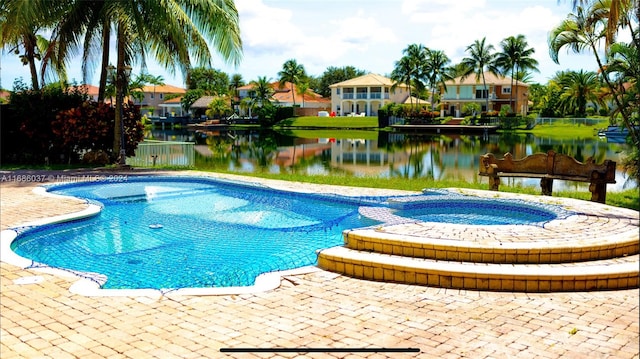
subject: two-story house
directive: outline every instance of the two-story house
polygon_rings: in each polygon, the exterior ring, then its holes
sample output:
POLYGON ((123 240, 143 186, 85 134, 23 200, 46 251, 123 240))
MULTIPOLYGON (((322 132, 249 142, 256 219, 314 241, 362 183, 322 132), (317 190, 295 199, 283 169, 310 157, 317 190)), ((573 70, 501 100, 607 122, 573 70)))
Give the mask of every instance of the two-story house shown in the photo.
POLYGON ((480 105, 481 111, 499 111, 504 106, 509 105, 512 111, 525 114, 528 110, 528 85, 522 82, 513 80, 513 89, 512 86, 512 79, 509 77, 498 76, 486 71, 485 76, 486 87, 483 87, 482 77, 477 81, 475 74, 471 74, 465 78, 459 77, 446 82, 446 92, 443 86, 440 86, 440 92, 441 112, 443 116, 448 115, 458 117, 462 115, 464 106, 469 103, 476 103, 480 105), (489 108, 487 110, 487 97, 488 99, 489 108))
POLYGON ((370 73, 365 75, 341 82, 330 85, 331 93, 331 111, 339 115, 358 114, 364 113, 368 116, 377 116, 378 110, 387 103, 402 103, 408 98, 409 94, 408 86, 405 84, 398 84, 392 89, 395 83, 393 80, 377 74, 370 73))
POLYGON ((141 101, 134 100, 134 103, 142 107, 144 113, 146 113, 150 116, 166 116, 168 112, 175 112, 179 107, 172 108, 171 106, 167 107, 165 103, 167 95, 177 95, 181 96, 185 94, 186 90, 182 88, 170 85, 147 85, 142 88, 143 97, 141 101))

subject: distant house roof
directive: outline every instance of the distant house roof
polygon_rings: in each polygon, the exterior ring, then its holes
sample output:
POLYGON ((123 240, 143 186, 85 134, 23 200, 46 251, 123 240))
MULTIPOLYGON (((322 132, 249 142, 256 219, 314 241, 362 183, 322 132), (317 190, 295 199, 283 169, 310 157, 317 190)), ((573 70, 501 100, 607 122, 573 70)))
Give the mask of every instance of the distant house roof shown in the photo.
MULTIPOLYGON (((497 85, 507 85, 511 86, 512 77, 502 76, 496 75, 489 72, 485 72, 484 75, 486 84, 497 85)), ((445 82, 446 85, 475 85, 482 84, 482 76, 476 81, 476 75, 472 73, 465 78, 459 77, 445 82)), ((516 86, 516 85, 528 87, 529 85, 520 81, 514 80, 513 85, 516 86)))
POLYGON ((180 97, 177 97, 167 100, 164 101, 163 104, 181 104, 181 99, 182 101, 183 96, 178 96, 180 97))
POLYGON ((70 86, 72 87, 70 88, 77 89, 83 93, 85 93, 89 96, 98 96, 99 92, 99 87, 97 86, 92 85, 88 84, 80 84, 82 85, 70 86))
MULTIPOLYGON (((393 86, 396 82, 386 77, 374 73, 370 73, 365 75, 330 85, 330 88, 338 87, 375 86, 393 86)), ((408 87, 404 84, 399 84, 396 86, 403 87, 408 87)))
POLYGON ((208 108, 208 105, 217 97, 215 96, 204 96, 202 97, 201 97, 197 100, 191 105, 191 108, 208 108))
POLYGON ((155 92, 157 93, 161 93, 182 94, 186 93, 186 89, 170 85, 164 84, 166 85, 147 85, 143 87, 142 92, 151 93, 155 92))
POLYGON ((408 96, 406 100, 402 103, 407 104, 416 104, 428 105, 432 104, 428 101, 412 96, 408 96))
MULTIPOLYGON (((273 100, 278 102, 293 103, 293 96, 291 92, 291 82, 286 82, 281 85, 279 81, 270 83, 270 87, 275 91, 272 95, 273 100)), ((329 98, 325 98, 309 89, 306 93, 304 97, 304 102, 318 102, 330 104, 331 100, 329 98)), ((298 86, 294 84, 293 86, 295 93, 295 97, 296 103, 302 103, 302 97, 298 91, 298 86)), ((252 90, 255 86, 251 84, 249 84, 238 88, 238 90, 252 90)))

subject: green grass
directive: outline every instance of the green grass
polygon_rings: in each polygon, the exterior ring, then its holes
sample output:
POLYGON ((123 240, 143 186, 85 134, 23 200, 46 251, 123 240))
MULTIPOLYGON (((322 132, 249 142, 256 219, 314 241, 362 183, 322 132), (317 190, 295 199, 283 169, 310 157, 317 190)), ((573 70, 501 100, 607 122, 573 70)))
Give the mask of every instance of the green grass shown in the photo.
POLYGON ((307 116, 297 117, 284 120, 279 122, 274 128, 289 127, 327 128, 378 128, 378 121, 377 117, 329 117, 307 116))

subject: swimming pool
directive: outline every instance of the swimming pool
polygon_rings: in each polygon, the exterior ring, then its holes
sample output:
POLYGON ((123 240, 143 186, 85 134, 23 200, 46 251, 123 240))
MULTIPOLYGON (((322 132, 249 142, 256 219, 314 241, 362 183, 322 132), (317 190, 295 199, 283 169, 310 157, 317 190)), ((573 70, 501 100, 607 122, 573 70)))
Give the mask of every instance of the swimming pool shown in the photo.
POLYGON ((251 285, 261 273, 301 267, 314 264, 316 260, 316 250, 341 244, 343 229, 367 226, 376 222, 358 215, 357 208, 364 203, 381 203, 385 198, 354 198, 283 192, 255 185, 192 178, 133 178, 124 183, 77 183, 50 187, 50 192, 85 198, 104 207, 96 217, 25 230, 12 244, 12 249, 19 255, 49 266, 84 272, 100 273, 108 278, 101 286, 106 289, 141 288, 166 289, 171 288, 245 286, 251 285))
POLYGON ((125 183, 101 182, 75 183, 51 186, 49 192, 84 198, 103 207, 97 216, 64 223, 18 229, 19 235, 11 244, 11 249, 21 256, 32 260, 35 266, 43 265, 85 273, 105 289, 162 289, 252 286, 260 274, 286 270, 317 264, 317 250, 343 244, 343 230, 391 222, 429 221, 478 225, 511 223, 539 224, 557 217, 561 213, 549 207, 504 200, 476 200, 442 191, 431 191, 411 196, 347 196, 283 191, 256 184, 197 177, 130 177, 125 183), (496 215, 499 209, 503 215, 481 220, 481 215, 488 211, 496 215))

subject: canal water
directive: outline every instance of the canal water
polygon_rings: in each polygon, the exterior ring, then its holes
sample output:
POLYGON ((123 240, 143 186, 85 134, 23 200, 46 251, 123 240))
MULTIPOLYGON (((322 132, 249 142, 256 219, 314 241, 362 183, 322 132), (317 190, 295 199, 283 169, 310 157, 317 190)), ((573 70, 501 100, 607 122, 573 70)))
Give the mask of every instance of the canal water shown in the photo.
MULTIPOLYGON (((373 131, 345 131, 319 132, 309 131, 285 133, 268 130, 236 130, 228 127, 213 131, 171 131, 153 130, 147 136, 156 140, 187 141, 196 143, 196 165, 214 170, 227 170, 242 173, 262 172, 325 175, 343 175, 379 177, 385 178, 394 177, 413 179, 442 179, 487 182, 486 178, 477 176, 480 156, 491 152, 500 158, 509 151, 516 159, 535 153, 551 150, 571 156, 582 162, 593 156, 597 164, 607 159, 620 163, 628 146, 622 143, 610 143, 594 134, 593 138, 570 140, 558 140, 526 134, 437 134, 393 133, 373 131), (327 133, 340 133, 339 137, 324 137, 327 133)), ((625 176, 619 168, 616 175, 617 183, 608 185, 608 190, 613 191, 637 187, 636 183, 625 176)), ((573 182, 555 181, 553 190, 568 189, 586 189, 589 184, 573 182)), ((503 182, 512 185, 538 186, 539 180, 506 178, 503 182)))

